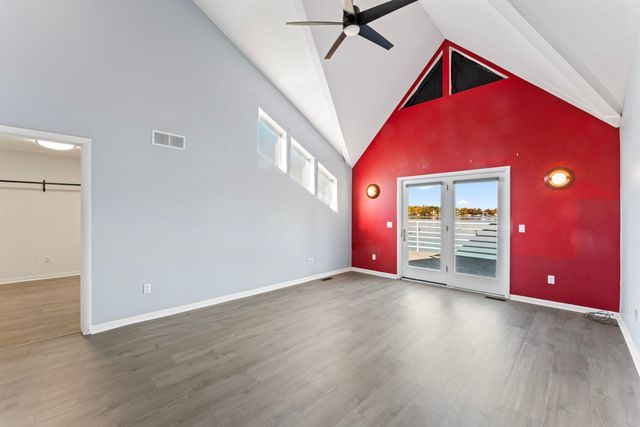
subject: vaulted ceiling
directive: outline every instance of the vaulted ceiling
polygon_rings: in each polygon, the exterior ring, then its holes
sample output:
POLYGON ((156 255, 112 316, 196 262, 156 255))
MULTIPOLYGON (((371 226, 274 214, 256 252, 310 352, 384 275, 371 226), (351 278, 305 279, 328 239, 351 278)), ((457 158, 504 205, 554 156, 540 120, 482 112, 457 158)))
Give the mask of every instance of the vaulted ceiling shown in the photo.
MULTIPOLYGON (((293 27, 284 25, 286 21, 305 20, 342 21, 341 0, 294 0, 193 0, 226 35, 307 118, 344 157, 349 164, 354 165, 445 37, 613 126, 619 126, 631 60, 640 4, 640 0, 421 0, 374 22, 370 25, 395 45, 389 52, 360 37, 347 38, 330 61, 322 59, 340 33, 340 27, 293 27)), ((355 0, 362 11, 385 0, 355 0)))

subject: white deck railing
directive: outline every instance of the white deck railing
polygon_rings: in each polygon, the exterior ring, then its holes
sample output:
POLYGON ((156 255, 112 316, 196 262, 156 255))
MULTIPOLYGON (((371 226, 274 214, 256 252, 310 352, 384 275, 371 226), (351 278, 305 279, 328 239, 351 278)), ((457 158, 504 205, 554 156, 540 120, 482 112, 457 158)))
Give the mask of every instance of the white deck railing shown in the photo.
MULTIPOLYGON (((497 227, 498 223, 497 217, 455 217, 455 252, 457 256, 462 256, 494 260, 497 260, 498 238, 497 227)), ((410 251, 441 253, 441 243, 442 225, 440 219, 409 219, 406 234, 408 246, 410 251)))

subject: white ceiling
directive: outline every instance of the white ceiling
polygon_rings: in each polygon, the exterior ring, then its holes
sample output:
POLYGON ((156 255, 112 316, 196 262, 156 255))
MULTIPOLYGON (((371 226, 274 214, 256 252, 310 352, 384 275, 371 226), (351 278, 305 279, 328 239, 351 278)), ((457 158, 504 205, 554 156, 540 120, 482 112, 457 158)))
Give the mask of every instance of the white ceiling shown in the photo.
POLYGON ((321 58, 316 49, 309 31, 286 26, 285 21, 306 20, 301 0, 273 0, 269 1, 253 0, 193 0, 224 33, 307 118, 339 152, 344 153, 346 149, 336 113, 322 69, 321 58))
MULTIPOLYGON (((421 0, 374 22, 370 25, 396 45, 389 52, 359 37, 347 39, 329 62, 322 59, 339 33, 339 27, 287 27, 284 22, 294 20, 341 20, 341 0, 324 1, 310 0, 193 0, 250 60, 270 79, 344 157, 353 166, 441 42, 446 38, 480 55, 539 87, 614 126, 619 125, 632 53, 640 0, 421 0)), ((362 10, 381 3, 382 0, 355 0, 362 10)))
POLYGON ((65 151, 53 150, 42 147, 36 143, 35 139, 24 138, 11 135, 0 134, 0 151, 13 151, 39 154, 44 155, 67 157, 80 158, 81 153, 81 149, 77 149, 65 151))

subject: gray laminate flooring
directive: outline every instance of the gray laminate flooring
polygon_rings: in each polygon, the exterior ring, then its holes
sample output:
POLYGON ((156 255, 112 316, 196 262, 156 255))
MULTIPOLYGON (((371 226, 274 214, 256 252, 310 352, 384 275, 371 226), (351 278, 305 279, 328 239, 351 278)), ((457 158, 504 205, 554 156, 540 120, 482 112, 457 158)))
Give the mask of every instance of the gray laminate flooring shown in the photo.
POLYGON ((640 381, 619 329, 589 321, 579 314, 514 302, 500 302, 472 294, 443 288, 352 273, 347 273, 325 282, 318 281, 278 291, 86 337, 77 334, 0 350, 0 425, 122 426, 234 426, 238 425, 341 426, 378 425, 433 426, 640 426, 640 381))
POLYGON ((66 277, 0 285, 0 349, 7 347, 29 343, 80 332, 80 277, 76 276, 66 277))

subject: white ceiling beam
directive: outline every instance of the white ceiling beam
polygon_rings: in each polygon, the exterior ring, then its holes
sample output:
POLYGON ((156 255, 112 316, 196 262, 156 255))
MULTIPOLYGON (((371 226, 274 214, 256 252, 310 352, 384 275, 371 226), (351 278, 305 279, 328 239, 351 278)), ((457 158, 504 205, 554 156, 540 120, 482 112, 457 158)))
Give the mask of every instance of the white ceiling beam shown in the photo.
POLYGON ((622 114, 622 99, 617 82, 613 85, 611 79, 621 79, 626 64, 614 61, 620 57, 620 53, 625 47, 624 43, 612 43, 611 33, 617 30, 621 32, 616 38, 624 40, 629 18, 621 18, 620 15, 638 15, 629 11, 629 3, 637 0, 624 0, 627 4, 606 5, 595 0, 580 0, 585 5, 576 5, 576 1, 559 4, 554 0, 540 0, 532 4, 527 0, 507 0, 518 12, 589 84, 617 113, 622 114), (601 65, 600 61, 607 61, 615 65, 615 74, 601 65), (593 57, 596 52, 600 53, 597 60, 593 57), (559 26, 561 21, 565 21, 565 25, 559 26), (553 20, 550 20, 548 14, 553 15, 553 20), (598 3, 599 9, 593 4, 598 3), (585 58, 585 53, 591 54, 585 58))
MULTIPOLYGON (((347 164, 352 165, 352 155, 346 142, 344 136, 341 123, 335 107, 335 103, 329 87, 322 63, 323 54, 321 55, 314 40, 311 27, 303 27, 303 32, 305 43, 311 54, 314 71, 316 77, 320 83, 322 94, 329 111, 331 117, 338 125, 335 131, 337 134, 337 141, 334 141, 334 145, 340 152, 347 164)), ((299 15, 305 17, 301 20, 307 20, 311 19, 307 15, 303 2, 299 0, 292 0, 292 3, 299 15)))
MULTIPOLYGON (((351 153, 347 149, 342 130, 337 119, 337 113, 312 38, 308 29, 303 27, 293 27, 285 25, 286 21, 306 20, 307 16, 300 0, 278 0, 270 3, 259 0, 193 0, 203 11, 232 42, 298 110, 335 149, 349 162, 351 153)), ((337 2, 336 6, 339 11, 341 6, 337 2)))
POLYGON ((549 64, 555 68, 571 85, 586 97, 593 101, 594 106, 587 104, 566 93, 557 87, 552 88, 557 92, 561 92, 573 104, 606 122, 614 126, 619 127, 621 117, 618 109, 588 82, 578 70, 557 50, 506 0, 484 0, 489 4, 516 30, 526 39, 529 44, 542 54, 549 64))

